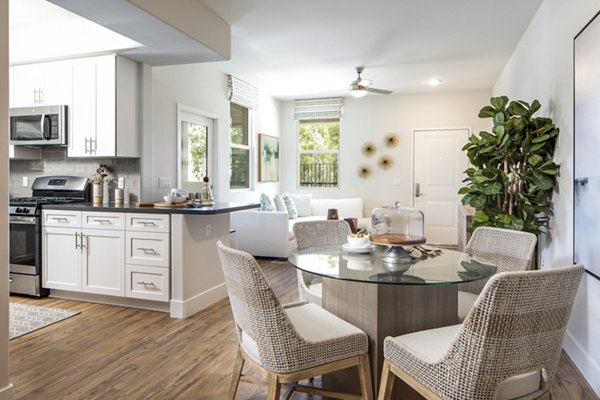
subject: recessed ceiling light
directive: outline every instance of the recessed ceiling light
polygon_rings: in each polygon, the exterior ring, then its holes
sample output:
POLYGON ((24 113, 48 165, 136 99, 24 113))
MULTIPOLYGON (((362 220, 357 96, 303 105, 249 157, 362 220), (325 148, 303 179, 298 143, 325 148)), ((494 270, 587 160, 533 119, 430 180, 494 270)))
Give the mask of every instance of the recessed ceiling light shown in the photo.
POLYGON ((439 85, 443 82, 441 80, 436 78, 433 78, 428 81, 428 85, 429 85, 434 87, 439 85))

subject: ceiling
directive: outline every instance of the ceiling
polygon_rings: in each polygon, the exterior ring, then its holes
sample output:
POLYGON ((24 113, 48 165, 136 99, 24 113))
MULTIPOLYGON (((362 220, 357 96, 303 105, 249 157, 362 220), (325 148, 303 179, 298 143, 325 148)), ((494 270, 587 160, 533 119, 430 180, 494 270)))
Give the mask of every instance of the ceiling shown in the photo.
POLYGON ((154 65, 167 65, 228 59, 228 49, 220 54, 193 36, 174 29, 172 24, 140 9, 141 4, 179 12, 176 18, 191 27, 202 27, 207 41, 214 39, 217 31, 205 22, 210 18, 228 33, 225 22, 231 26, 231 60, 210 62, 211 66, 242 79, 258 87, 263 92, 282 99, 347 95, 350 82, 356 78, 355 66, 365 66, 364 77, 373 81, 372 87, 392 90, 396 93, 482 89, 491 88, 543 0, 375 0, 369 2, 354 0, 175 0, 165 8, 165 4, 154 0, 49 0, 89 19, 73 22, 75 15, 59 8, 58 14, 49 14, 48 7, 58 8, 44 0, 10 0, 11 63, 32 62, 31 52, 43 59, 59 58, 59 55, 44 55, 43 51, 78 42, 73 38, 82 38, 81 44, 70 52, 107 52, 105 41, 112 34, 119 37, 113 48, 134 59, 154 65), (96 25, 102 33, 96 41, 90 34, 91 20, 110 29, 96 25), (15 38, 29 29, 32 33, 28 41, 14 43, 15 38), (434 88, 425 84, 432 78, 440 79, 442 84, 434 88), (25 18, 15 17, 17 3, 25 12, 25 18), (15 55, 22 52, 19 62, 15 55))
POLYGON ((356 0, 312 0, 292 1, 270 0, 197 0, 204 4, 232 26, 232 39, 231 60, 212 65, 249 82, 277 98, 323 97, 330 94, 347 95, 350 82, 356 78, 355 66, 366 66, 363 76, 373 81, 372 87, 392 90, 396 93, 424 92, 434 90, 462 90, 491 88, 543 0, 540 0, 393 0, 360 1, 356 0), (428 87, 425 82, 434 77, 443 81, 437 88, 428 87))

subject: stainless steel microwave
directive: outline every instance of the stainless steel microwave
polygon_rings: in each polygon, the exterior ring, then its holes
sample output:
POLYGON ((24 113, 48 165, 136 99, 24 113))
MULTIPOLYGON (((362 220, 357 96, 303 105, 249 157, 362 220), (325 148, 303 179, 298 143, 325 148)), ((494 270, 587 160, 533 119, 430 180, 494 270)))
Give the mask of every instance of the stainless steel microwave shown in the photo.
POLYGON ((66 105, 54 105, 50 106, 41 106, 12 108, 9 110, 10 124, 10 144, 16 145, 42 146, 47 145, 62 146, 67 145, 67 139, 68 135, 67 128, 68 120, 67 116, 68 108, 66 105))

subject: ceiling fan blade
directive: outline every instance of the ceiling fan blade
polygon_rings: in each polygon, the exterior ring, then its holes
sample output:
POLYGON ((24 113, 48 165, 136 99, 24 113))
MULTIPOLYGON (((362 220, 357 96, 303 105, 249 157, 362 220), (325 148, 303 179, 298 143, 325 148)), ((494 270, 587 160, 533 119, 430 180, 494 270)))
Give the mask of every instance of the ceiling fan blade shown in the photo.
POLYGON ((364 78, 360 77, 362 78, 359 80, 357 79, 358 82, 356 82, 358 85, 363 86, 368 86, 373 83, 372 82, 371 80, 364 78))
POLYGON ((369 92, 380 94, 388 95, 392 93, 393 93, 393 91, 380 89, 368 87, 365 89, 369 92))

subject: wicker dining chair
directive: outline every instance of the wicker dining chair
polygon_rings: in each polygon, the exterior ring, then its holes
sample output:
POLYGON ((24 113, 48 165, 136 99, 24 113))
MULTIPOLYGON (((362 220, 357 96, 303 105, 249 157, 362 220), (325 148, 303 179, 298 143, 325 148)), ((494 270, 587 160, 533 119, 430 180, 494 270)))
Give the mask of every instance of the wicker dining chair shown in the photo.
MULTIPOLYGON (((533 233, 490 227, 478 227, 474 231, 464 251, 469 255, 490 261, 497 266, 497 272, 518 271, 530 269, 536 246, 537 238, 533 233)), ((462 322, 475 303, 477 297, 485 285, 486 281, 474 282, 459 284, 458 301, 458 320, 462 322)))
POLYGON ((243 367, 246 362, 260 371, 262 375, 267 377, 268 400, 279 399, 282 384, 289 383, 286 399, 295 391, 342 399, 373 399, 368 347, 369 339, 364 332, 313 303, 304 302, 282 305, 268 284, 254 257, 247 253, 227 247, 219 241, 217 247, 226 283, 239 341, 238 353, 227 399, 234 400, 240 381, 266 384, 256 379, 242 374, 243 367), (354 396, 299 384, 296 382, 354 366, 358 368, 362 396, 354 396))
MULTIPOLYGON (((352 233, 349 224, 344 220, 320 220, 318 221, 305 221, 295 223, 293 227, 294 235, 296 239, 298 250, 302 250, 311 247, 338 245, 347 243, 347 236, 352 233)), ((297 275, 299 295, 300 300, 308 301, 322 306, 322 284, 321 279, 312 274, 298 270, 297 275)))
POLYGON ((427 399, 456 399, 489 400, 551 398, 550 389, 557 368, 564 336, 577 289, 584 269, 581 264, 556 269, 499 273, 491 277, 463 324, 418 332, 396 337, 387 337, 384 342, 384 363, 378 400, 389 399, 396 375, 427 399))

